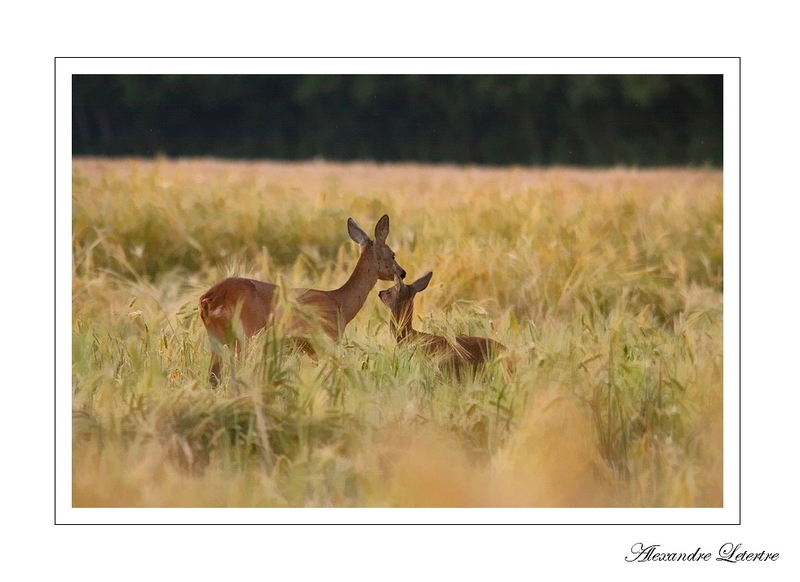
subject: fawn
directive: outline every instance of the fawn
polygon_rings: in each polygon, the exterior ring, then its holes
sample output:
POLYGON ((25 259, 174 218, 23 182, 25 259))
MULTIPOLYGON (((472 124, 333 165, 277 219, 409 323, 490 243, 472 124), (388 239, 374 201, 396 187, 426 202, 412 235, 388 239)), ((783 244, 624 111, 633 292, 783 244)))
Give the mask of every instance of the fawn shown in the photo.
POLYGON ((380 299, 391 311, 390 325, 397 342, 419 341, 425 354, 446 356, 445 361, 457 369, 465 364, 476 366, 484 363, 500 352, 506 349, 504 345, 490 338, 467 336, 456 336, 454 343, 442 336, 417 331, 412 328, 413 308, 413 301, 416 294, 427 288, 433 273, 429 272, 409 285, 405 284, 400 277, 394 276, 394 287, 379 292, 380 299))
MULTIPOLYGON (((349 237, 361 247, 360 256, 350 277, 342 287, 329 291, 310 289, 290 289, 289 294, 300 306, 314 312, 313 324, 299 316, 290 316, 288 330, 301 335, 309 334, 315 325, 334 341, 340 338, 346 326, 358 313, 378 279, 390 281, 394 278, 405 278, 406 272, 396 263, 394 251, 385 244, 389 231, 389 217, 384 214, 376 224, 374 242, 350 217, 347 222, 349 237)), ((212 353, 209 380, 213 387, 219 386, 222 347, 233 342, 236 351, 240 351, 240 340, 247 341, 260 330, 274 323, 276 316, 276 285, 252 279, 233 277, 217 283, 199 298, 199 313, 209 337, 212 353)))

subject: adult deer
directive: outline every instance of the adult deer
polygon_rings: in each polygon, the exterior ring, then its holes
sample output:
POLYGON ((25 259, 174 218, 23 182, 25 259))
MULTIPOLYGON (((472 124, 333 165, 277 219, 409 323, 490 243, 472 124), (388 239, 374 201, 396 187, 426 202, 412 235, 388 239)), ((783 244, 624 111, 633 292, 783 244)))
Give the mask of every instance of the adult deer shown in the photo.
POLYGON ((405 284, 400 277, 394 276, 394 287, 379 292, 380 299, 391 311, 390 325, 397 342, 419 342, 424 352, 429 355, 445 356, 445 363, 451 365, 457 370, 465 364, 475 366, 485 363, 500 352, 505 350, 505 346, 490 338, 470 336, 456 336, 453 341, 445 337, 415 330, 412 325, 413 313, 413 303, 415 295, 427 288, 433 273, 429 272, 409 285, 405 284))
MULTIPOLYGON (((290 317, 288 328, 293 334, 303 335, 313 332, 312 325, 316 325, 328 336, 335 341, 340 338, 346 326, 363 306, 368 295, 379 279, 389 281, 406 276, 406 272, 396 263, 395 254, 385 241, 389 233, 389 217, 385 214, 376 224, 374 242, 350 217, 347 222, 349 237, 361 246, 360 256, 350 277, 342 287, 329 291, 310 289, 291 289, 287 292, 299 305, 312 313, 313 318, 290 317)), ((263 328, 274 323, 276 316, 276 285, 256 280, 236 277, 223 280, 212 287, 199 298, 199 312, 210 339, 212 354, 209 381, 215 387, 219 385, 222 347, 233 343, 238 353, 241 339, 246 341, 263 328)))

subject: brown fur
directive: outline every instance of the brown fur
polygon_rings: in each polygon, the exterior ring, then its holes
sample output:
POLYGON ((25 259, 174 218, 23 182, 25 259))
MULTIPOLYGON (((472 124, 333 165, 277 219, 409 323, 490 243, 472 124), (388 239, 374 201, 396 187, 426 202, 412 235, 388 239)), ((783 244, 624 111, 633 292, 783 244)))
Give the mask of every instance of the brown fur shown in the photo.
MULTIPOLYGON (((352 274, 342 287, 329 291, 310 289, 287 289, 289 302, 295 302, 311 315, 310 319, 294 314, 288 319, 287 330, 293 336, 309 335, 316 326, 335 342, 340 338, 347 324, 355 317, 378 280, 392 280, 396 277, 404 278, 406 273, 396 262, 394 253, 385 243, 389 230, 389 218, 385 214, 376 224, 374 242, 349 218, 348 231, 352 239, 361 246, 361 254, 352 274)), ((236 277, 226 279, 216 284, 199 298, 199 312, 210 339, 212 352, 210 383, 215 386, 219 384, 222 346, 232 344, 238 352, 242 341, 246 341, 259 331, 274 322, 281 314, 276 312, 276 285, 252 279, 236 277)), ((308 346, 308 342, 300 338, 298 345, 308 346)))
POLYGON ((413 313, 413 302, 415 295, 427 288, 433 272, 429 273, 409 285, 405 284, 400 278, 395 277, 395 286, 379 292, 380 299, 391 311, 390 325, 397 342, 418 342, 426 354, 433 356, 444 356, 446 362, 458 368, 466 364, 476 366, 484 363, 506 348, 502 344, 490 338, 471 336, 456 336, 453 343, 445 337, 414 330, 412 325, 413 313))

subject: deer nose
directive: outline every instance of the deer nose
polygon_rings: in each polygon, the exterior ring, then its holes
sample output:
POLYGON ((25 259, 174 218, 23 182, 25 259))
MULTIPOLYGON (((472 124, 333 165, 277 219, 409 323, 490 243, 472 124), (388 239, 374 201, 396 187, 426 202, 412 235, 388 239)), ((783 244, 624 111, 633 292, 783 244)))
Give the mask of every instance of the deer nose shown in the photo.
POLYGON ((400 271, 399 275, 401 279, 404 279, 406 276, 406 272, 405 270, 401 268, 400 271))

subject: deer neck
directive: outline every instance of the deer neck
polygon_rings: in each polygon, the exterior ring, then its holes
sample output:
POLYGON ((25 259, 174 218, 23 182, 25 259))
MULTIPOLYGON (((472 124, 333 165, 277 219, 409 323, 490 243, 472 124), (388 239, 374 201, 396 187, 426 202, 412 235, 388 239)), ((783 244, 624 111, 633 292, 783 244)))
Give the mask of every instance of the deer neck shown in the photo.
POLYGON ((391 330, 398 343, 414 337, 416 331, 412 329, 413 309, 407 308, 398 313, 392 313, 392 317, 390 323, 391 330))
POLYGON ((346 283, 338 289, 330 293, 338 307, 342 321, 343 326, 352 320, 364 304, 368 295, 374 287, 378 279, 376 262, 373 251, 373 245, 369 244, 363 248, 357 264, 346 283))

